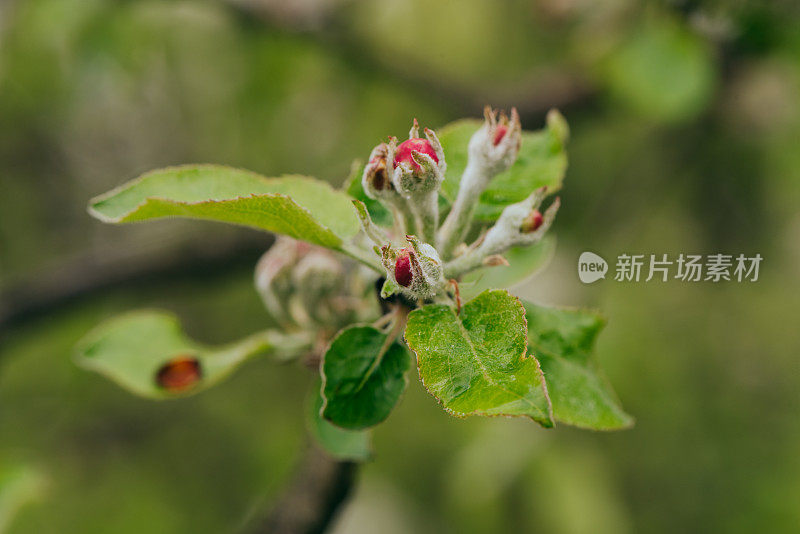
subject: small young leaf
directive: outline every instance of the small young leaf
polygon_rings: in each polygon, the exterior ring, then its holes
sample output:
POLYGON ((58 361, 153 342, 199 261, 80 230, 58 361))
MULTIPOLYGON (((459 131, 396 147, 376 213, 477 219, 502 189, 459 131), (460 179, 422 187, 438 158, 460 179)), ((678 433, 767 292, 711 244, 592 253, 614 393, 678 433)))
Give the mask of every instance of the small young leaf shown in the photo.
POLYGON ((320 392, 320 387, 318 386, 312 390, 312 395, 308 403, 308 424, 310 433, 324 450, 333 457, 340 460, 362 462, 368 460, 371 456, 371 432, 367 430, 347 430, 339 427, 323 419, 320 413, 322 408, 323 402, 320 392))
POLYGON ((32 465, 4 460, 0 464, 0 533, 6 533, 20 510, 27 505, 35 502, 43 497, 47 490, 48 480, 45 474, 37 467, 32 465))
POLYGON ((592 353, 597 336, 605 323, 601 317, 589 311, 547 308, 525 302, 529 329, 529 342, 531 350, 537 356, 543 369, 556 420, 570 425, 599 430, 612 430, 630 427, 633 423, 633 418, 623 411, 615 394, 600 371, 592 353))
MULTIPOLYGON (((566 123, 560 114, 553 112, 548 117, 548 126, 536 132, 524 131, 522 135, 522 145, 517 159, 510 169, 494 178, 481 196, 476 211, 476 219, 486 221, 493 221, 499 216, 505 206, 525 199, 531 192, 540 187, 548 186, 548 195, 560 189, 567 166, 567 158, 565 148, 565 137, 566 123)), ((442 195, 451 204, 457 196, 462 174, 467 164, 469 138, 480 128, 482 121, 466 119, 454 122, 442 128, 438 133, 447 160, 447 172, 442 187, 442 195)))
POLYGON ((105 222, 120 223, 141 221, 166 217, 184 217, 211 220, 248 226, 282 234, 323 246, 336 249, 359 232, 360 225, 348 196, 331 188, 327 183, 303 176, 288 176, 268 179, 251 172, 217 165, 188 165, 162 169, 148 173, 90 201, 89 210, 92 215, 105 222))
POLYGON ((350 429, 361 429, 375 425, 386 419, 398 401, 407 384, 407 372, 410 367, 410 359, 407 351, 402 344, 388 338, 388 335, 371 326, 356 325, 341 331, 333 341, 325 354, 322 365, 323 386, 322 391, 323 401, 322 417, 340 427, 350 429))
POLYGON ((479 415, 527 416, 546 427, 553 426, 551 408, 539 363, 532 355, 527 355, 527 328, 524 309, 519 300, 503 290, 486 291, 466 304, 459 315, 451 306, 434 304, 416 310, 409 314, 405 337, 409 346, 417 356, 420 377, 428 391, 441 401, 446 410, 456 416, 479 415))
POLYGON ((84 368, 99 372, 135 394, 152 399, 166 399, 196 393, 205 389, 227 376, 249 357, 280 348, 290 353, 303 347, 303 342, 276 332, 265 331, 224 347, 206 347, 188 338, 182 331, 175 315, 163 311, 143 310, 129 313, 102 323, 87 335, 76 348, 76 362, 84 368))
POLYGON ((381 298, 386 299, 399 292, 402 287, 393 280, 387 277, 384 282, 382 286, 380 294, 381 298))

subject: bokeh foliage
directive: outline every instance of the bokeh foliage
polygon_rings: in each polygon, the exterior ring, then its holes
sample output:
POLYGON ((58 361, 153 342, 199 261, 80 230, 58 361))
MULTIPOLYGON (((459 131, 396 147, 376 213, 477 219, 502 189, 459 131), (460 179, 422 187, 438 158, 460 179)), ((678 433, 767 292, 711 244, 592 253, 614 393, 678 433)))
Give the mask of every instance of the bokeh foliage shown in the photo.
MULTIPOLYGON (((237 239, 248 231, 171 223, 115 228, 94 223, 83 211, 87 199, 151 168, 190 162, 212 162, 252 169, 269 176, 298 172, 341 184, 351 163, 388 134, 403 136, 413 115, 433 127, 467 115, 477 117, 483 104, 519 106, 526 129, 541 129, 548 105, 558 105, 571 123, 570 157, 555 234, 559 239, 551 266, 518 292, 532 301, 597 307, 609 319, 596 352, 637 426, 614 436, 558 428, 549 432, 521 421, 448 419, 419 385, 412 385, 389 423, 374 432, 374 461, 364 469, 361 487, 338 527, 343 532, 368 532, 377 520, 390 532, 585 532, 791 532, 800 521, 800 396, 800 338, 796 291, 800 258, 800 151, 800 15, 794 2, 702 1, 632 2, 462 0, 458 2, 266 1, 260 16, 223 1, 12 0, 0 4, 0 288, 43 277, 76 255, 95 258, 112 249, 157 256, 214 238, 237 239), (611 258, 621 253, 762 253, 762 279, 753 284, 621 284, 607 280, 583 287, 575 275, 575 260, 584 249, 611 258)), ((157 404, 132 397, 70 362, 70 348, 94 323, 125 310, 146 306, 171 309, 181 315, 191 336, 209 345, 226 343, 269 324, 252 288, 250 259, 180 275, 143 279, 8 325, 0 333, 0 463, 7 472, 35 467, 47 483, 10 526, 10 532, 217 532, 233 530, 254 506, 278 493, 306 444, 304 416, 312 378, 294 369, 255 361, 220 387, 192 398, 157 404)))

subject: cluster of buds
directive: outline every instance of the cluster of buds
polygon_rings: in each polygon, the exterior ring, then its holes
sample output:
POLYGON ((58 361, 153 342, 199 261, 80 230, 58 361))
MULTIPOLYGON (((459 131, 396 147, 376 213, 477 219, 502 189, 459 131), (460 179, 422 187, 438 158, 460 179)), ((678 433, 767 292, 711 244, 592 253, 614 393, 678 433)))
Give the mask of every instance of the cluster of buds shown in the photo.
POLYGON ((444 179, 446 167, 443 149, 435 133, 427 127, 424 131, 426 138, 419 138, 419 125, 415 118, 409 134, 409 139, 397 145, 397 139, 392 137, 388 143, 382 143, 373 149, 363 174, 362 181, 363 188, 369 197, 380 201, 390 209, 396 216, 400 215, 402 219, 401 232, 415 232, 429 240, 435 239, 438 223, 438 192, 444 179))
POLYGON ((267 309, 273 317, 285 327, 315 328, 326 327, 337 328, 356 321, 370 312, 369 284, 355 263, 342 259, 325 249, 284 237, 280 237, 258 262, 255 273, 255 285, 267 309))
MULTIPOLYGON (((439 194, 446 172, 445 153, 435 133, 426 127, 423 138, 415 118, 407 140, 399 144, 393 137, 373 149, 362 176, 363 189, 368 196, 379 201, 392 212, 395 222, 393 232, 388 232, 374 224, 364 203, 354 201, 363 228, 386 273, 381 297, 399 294, 410 302, 447 298, 448 288, 458 289, 452 282, 476 268, 508 264, 502 255, 511 247, 530 244, 540 240, 553 221, 559 206, 558 198, 543 213, 539 209, 546 192, 545 188, 539 189, 523 201, 506 207, 494 225, 469 246, 464 241, 472 230, 474 212, 480 197, 492 178, 510 168, 515 162, 521 148, 522 132, 518 114, 513 108, 508 115, 486 108, 484 124, 472 135, 468 147, 468 161, 461 179, 458 194, 445 221, 439 230, 439 194)), ((327 327, 334 328, 367 318, 371 311, 369 293, 373 285, 354 263, 346 264, 327 250, 281 237, 259 262, 256 272, 256 285, 266 307, 276 319, 288 327, 312 328, 327 327)), ((381 269, 375 260, 364 256, 365 251, 355 244, 344 251, 365 264, 381 269)), ((566 138, 566 125, 556 112, 547 118, 557 126, 559 137, 566 138)))
MULTIPOLYGON (((446 285, 444 276, 456 278, 467 271, 481 266, 502 264, 504 260, 500 255, 510 247, 538 240, 547 229, 558 207, 557 201, 544 215, 538 209, 545 191, 538 191, 522 202, 508 207, 493 228, 481 239, 469 247, 463 242, 470 230, 475 209, 480 196, 492 178, 510 168, 516 160, 521 146, 522 132, 519 116, 514 108, 508 116, 487 107, 484 111, 484 123, 469 141, 467 166, 461 179, 459 193, 442 227, 438 229, 438 196, 446 168, 444 152, 436 134, 428 128, 424 130, 425 138, 419 137, 419 124, 414 120, 408 139, 398 146, 395 138, 374 148, 361 179, 367 195, 382 202, 398 217, 404 217, 399 230, 420 236, 425 243, 407 235, 410 246, 399 248, 371 221, 365 207, 357 205, 365 232, 375 244, 387 273, 387 282, 383 293, 399 292, 408 297, 424 299, 431 298, 446 285), (444 265, 439 253, 450 262, 444 265)), ((394 237, 399 238, 397 226, 394 237)))
MULTIPOLYGON (((558 198, 543 213, 540 209, 547 188, 539 189, 521 202, 507 206, 495 224, 470 245, 464 242, 472 230, 475 210, 481 195, 494 177, 510 168, 516 161, 521 148, 522 132, 519 115, 514 108, 507 115, 487 107, 484 111, 484 122, 471 138, 468 147, 468 161, 460 181, 459 191, 447 217, 439 229, 438 205, 439 193, 446 168, 444 152, 435 132, 424 129, 425 138, 420 137, 418 122, 414 120, 408 139, 398 145, 394 137, 374 148, 362 178, 363 187, 367 195, 382 202, 395 216, 395 232, 388 234, 372 222, 365 205, 355 202, 362 225, 386 271, 386 281, 382 290, 383 297, 398 293, 410 299, 432 300, 452 286, 446 281, 456 279, 476 268, 508 264, 502 255, 511 247, 531 244, 541 239, 552 223, 559 206, 558 198), (397 242, 405 235, 407 244, 397 242)), ((562 140, 566 138, 566 124, 556 111, 548 115, 548 124, 562 140)))

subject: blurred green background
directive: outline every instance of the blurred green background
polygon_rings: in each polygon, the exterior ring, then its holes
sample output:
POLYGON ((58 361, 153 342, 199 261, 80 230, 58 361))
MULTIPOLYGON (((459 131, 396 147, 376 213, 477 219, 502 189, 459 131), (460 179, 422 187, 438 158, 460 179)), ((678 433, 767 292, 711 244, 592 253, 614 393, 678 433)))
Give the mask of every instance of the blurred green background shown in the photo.
POLYGON ((553 262, 517 292, 542 303, 597 307, 610 319, 597 347, 600 360, 637 427, 609 435, 561 427, 548 431, 519 420, 457 420, 446 415, 415 379, 397 411, 375 433, 375 461, 363 467, 357 491, 334 527, 337 533, 543 532, 550 533, 797 532, 800 528, 800 91, 800 6, 795 1, 473 0, 301 0, 6 0, 0 4, 0 355, 0 528, 12 533, 233 533, 250 512, 279 493, 306 447, 303 403, 312 378, 301 368, 255 361, 213 390, 189 399, 160 404, 138 399, 70 362, 72 345, 94 324, 123 310, 154 306, 178 311, 190 334, 205 342, 224 342, 262 327, 270 321, 251 285, 252 265, 271 240, 248 230, 174 221, 127 227, 106 227, 85 215, 86 199, 154 167, 189 162, 215 162, 250 168, 268 175, 297 171, 341 184, 353 158, 365 156, 386 134, 403 135, 414 116, 430 127, 480 113, 483 105, 519 107, 525 128, 538 129, 548 108, 558 106, 571 123, 570 164, 554 233, 559 241, 553 262), (764 258, 757 283, 621 283, 608 279, 586 287, 576 278, 576 258, 586 249, 612 259, 622 253, 760 253, 764 258))

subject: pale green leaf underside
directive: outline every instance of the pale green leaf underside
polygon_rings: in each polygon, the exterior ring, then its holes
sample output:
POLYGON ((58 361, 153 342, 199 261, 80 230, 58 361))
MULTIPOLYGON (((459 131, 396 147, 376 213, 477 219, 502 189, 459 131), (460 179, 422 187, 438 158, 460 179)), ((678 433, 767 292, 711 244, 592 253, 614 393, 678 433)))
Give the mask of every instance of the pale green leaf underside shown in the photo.
POLYGON ((312 398, 309 403, 308 418, 309 431, 321 447, 330 455, 339 460, 363 462, 369 459, 372 455, 371 446, 371 430, 349 430, 341 428, 323 419, 320 412, 323 404, 319 385, 312 392, 312 398))
POLYGON ((539 364, 532 355, 527 355, 527 328, 524 310, 519 300, 503 290, 492 290, 483 293, 466 304, 458 316, 451 306, 433 304, 416 310, 409 314, 405 337, 409 346, 416 354, 420 377, 428 391, 439 400, 447 411, 456 416, 480 415, 489 416, 528 416, 548 428, 553 425, 550 405, 539 364))
POLYGON ((0 462, 0 533, 6 532, 17 515, 23 507, 42 498, 47 490, 48 481, 46 476, 39 468, 32 465, 4 460, 0 462))
POLYGON ((330 248, 337 248, 358 233, 360 225, 347 194, 332 189, 327 183, 303 176, 286 176, 278 178, 266 178, 248 171, 215 165, 189 165, 162 169, 148 173, 90 201, 89 212, 104 222, 119 223, 134 222, 167 217, 183 217, 210 220, 248 226, 281 234, 330 248))
POLYGON ((196 393, 211 386, 229 374, 249 357, 272 349, 272 342, 265 333, 257 334, 230 345, 222 347, 207 347, 192 340, 184 334, 176 317, 168 312, 152 310, 143 310, 126 314, 102 323, 87 335, 76 348, 76 361, 80 366, 104 375, 132 393, 152 399, 164 399, 196 393), (195 358, 199 361, 202 377, 194 386, 178 393, 171 392, 161 387, 156 380, 158 371, 167 363, 178 357, 195 358))
POLYGON ((322 393, 323 401, 322 416, 336 425, 347 429, 360 429, 375 425, 385 420, 399 400, 407 384, 407 372, 410 367, 410 359, 407 351, 400 343, 393 341, 387 344, 387 334, 371 326, 357 325, 343 330, 332 342, 323 359, 322 367, 323 383, 322 393))
MULTIPOLYGON (((495 177, 481 196, 476 212, 476 218, 480 220, 491 221, 497 218, 505 206, 523 200, 539 187, 547 186, 549 194, 556 191, 561 187, 567 165, 567 157, 564 145, 557 132, 553 131, 549 126, 541 130, 533 132, 523 131, 522 144, 517 160, 509 170, 495 177)), ((442 186, 442 196, 451 204, 457 196, 461 177, 467 163, 467 147, 472 134, 480 128, 482 121, 465 119, 448 124, 437 132, 443 147, 447 164, 446 176, 442 186)))
POLYGON ((589 311, 548 308, 525 303, 528 321, 530 348, 540 362, 544 373, 556 420, 570 425, 599 430, 611 430, 629 427, 633 424, 633 418, 623 411, 613 390, 602 374, 593 355, 596 338, 605 323, 601 317, 589 311))
POLYGON ((538 271, 552 256, 555 246, 555 239, 546 236, 543 240, 528 246, 514 247, 502 254, 509 262, 509 266, 494 266, 474 271, 466 275, 460 284, 460 289, 462 298, 468 299, 488 289, 504 289, 525 281, 538 271))

